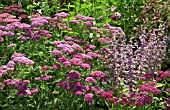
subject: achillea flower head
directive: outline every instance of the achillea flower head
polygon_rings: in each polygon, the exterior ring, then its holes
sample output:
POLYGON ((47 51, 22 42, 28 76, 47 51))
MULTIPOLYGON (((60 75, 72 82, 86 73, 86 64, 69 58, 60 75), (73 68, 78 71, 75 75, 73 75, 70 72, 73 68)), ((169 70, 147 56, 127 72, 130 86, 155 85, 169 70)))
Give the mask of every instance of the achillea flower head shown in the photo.
POLYGON ((67 81, 59 81, 58 84, 58 86, 63 87, 67 90, 71 89, 71 83, 67 81))
POLYGON ((21 36, 17 39, 23 41, 27 41, 27 38, 25 36, 21 36))
POLYGON ((71 66, 71 62, 70 61, 67 61, 63 62, 63 65, 67 67, 70 67, 71 66))
POLYGON ((89 86, 82 86, 81 89, 82 92, 85 92, 89 90, 90 89, 89 86))
POLYGON ((52 76, 48 75, 43 75, 40 77, 34 78, 37 80, 45 80, 46 81, 52 78, 52 76))
POLYGON ((27 89, 27 86, 23 83, 18 83, 20 84, 16 84, 15 87, 16 89, 25 90, 27 89))
POLYGON ((70 60, 66 57, 64 56, 60 56, 62 57, 57 58, 57 61, 61 63, 63 63, 67 61, 68 61, 70 60))
POLYGON ((7 46, 8 47, 16 47, 16 44, 13 44, 13 43, 7 46))
POLYGON ((24 54, 16 53, 12 55, 11 58, 12 59, 14 59, 16 57, 25 57, 25 55, 24 54))
POLYGON ((91 77, 93 77, 97 79, 101 78, 103 78, 101 79, 106 78, 106 74, 101 71, 96 71, 98 70, 95 71, 91 73, 90 74, 91 77))
POLYGON ((6 79, 8 80, 4 80, 4 84, 9 86, 12 85, 18 85, 16 84, 22 83, 22 79, 6 79))
POLYGON ((92 103, 93 99, 93 95, 94 96, 92 93, 88 93, 84 95, 84 101, 90 103, 92 103))
POLYGON ((18 74, 20 72, 16 71, 13 71, 12 74, 18 74))
POLYGON ((68 13, 62 12, 54 15, 57 17, 60 18, 66 18, 70 16, 70 14, 68 13))
POLYGON ((85 69, 89 69, 90 67, 91 66, 87 63, 82 63, 81 66, 81 68, 85 69))
POLYGON ((4 38, 0 36, 0 42, 4 42, 4 38))
POLYGON ((62 52, 56 49, 54 49, 52 53, 52 56, 61 56, 62 54, 62 52))
POLYGON ((85 81, 89 83, 96 83, 96 81, 97 80, 93 79, 93 77, 86 77, 85 81))
POLYGON ((23 84, 30 84, 30 81, 28 80, 23 80, 23 84))
POLYGON ((143 81, 146 81, 154 78, 154 74, 152 73, 146 73, 148 74, 144 74, 141 76, 143 81))
POLYGON ((89 27, 92 27, 93 26, 93 22, 91 22, 87 21, 89 22, 84 22, 85 25, 89 27))
POLYGON ((60 65, 56 64, 55 65, 54 63, 53 68, 57 70, 60 68, 60 65))
POLYGON ((159 89, 153 86, 146 84, 144 85, 140 85, 138 86, 139 90, 153 93, 154 94, 160 94, 161 92, 159 89))
POLYGON ((78 72, 74 70, 72 70, 67 74, 67 78, 68 80, 81 79, 82 77, 82 75, 78 72))
POLYGON ((12 59, 14 60, 12 61, 24 64, 28 64, 32 66, 34 65, 34 62, 31 60, 25 57, 16 57, 12 59))
POLYGON ((81 59, 77 58, 73 58, 69 61, 74 65, 79 66, 81 66, 83 62, 82 61, 81 59))
POLYGON ((45 66, 44 66, 40 69, 45 72, 49 69, 47 65, 45 66))
POLYGON ((25 90, 19 90, 16 94, 16 96, 22 96, 27 94, 25 90))
POLYGON ((15 64, 15 62, 13 61, 9 61, 6 66, 10 68, 14 68, 15 64))
POLYGON ((113 91, 107 91, 109 92, 105 92, 101 94, 101 97, 104 98, 113 98, 113 93, 114 95, 113 91))
POLYGON ((110 29, 111 28, 110 24, 104 24, 103 27, 107 29, 110 29))
POLYGON ((166 88, 166 92, 169 92, 170 94, 170 88, 166 88))
POLYGON ((108 41, 106 39, 102 38, 98 38, 98 41, 102 43, 106 43, 108 41))
POLYGON ((73 93, 77 96, 83 95, 82 94, 82 92, 81 91, 77 91, 73 93))
POLYGON ((26 14, 22 14, 18 17, 22 18, 20 19, 24 19, 28 16, 26 14))
POLYGON ((76 20, 70 20, 71 23, 76 24, 80 24, 80 21, 76 20))
POLYGON ((46 34, 46 38, 52 38, 52 35, 50 34, 46 34))
POLYGON ((66 36, 63 38, 67 41, 73 41, 74 39, 74 38, 67 36, 66 36))
POLYGON ((90 90, 95 92, 95 94, 100 94, 106 91, 104 91, 104 90, 96 86, 92 86, 91 85, 90 90))
POLYGON ((31 94, 38 93, 40 91, 36 88, 34 88, 31 90, 31 94))

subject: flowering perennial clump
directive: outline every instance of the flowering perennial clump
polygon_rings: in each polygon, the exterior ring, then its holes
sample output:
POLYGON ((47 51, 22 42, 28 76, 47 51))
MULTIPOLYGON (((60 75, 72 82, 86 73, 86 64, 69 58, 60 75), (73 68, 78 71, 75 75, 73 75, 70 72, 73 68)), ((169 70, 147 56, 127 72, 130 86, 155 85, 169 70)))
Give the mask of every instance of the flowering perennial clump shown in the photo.
POLYGON ((34 65, 34 61, 31 60, 27 58, 22 54, 19 54, 17 53, 11 56, 11 57, 14 62, 16 62, 24 64, 28 64, 32 66, 34 65))

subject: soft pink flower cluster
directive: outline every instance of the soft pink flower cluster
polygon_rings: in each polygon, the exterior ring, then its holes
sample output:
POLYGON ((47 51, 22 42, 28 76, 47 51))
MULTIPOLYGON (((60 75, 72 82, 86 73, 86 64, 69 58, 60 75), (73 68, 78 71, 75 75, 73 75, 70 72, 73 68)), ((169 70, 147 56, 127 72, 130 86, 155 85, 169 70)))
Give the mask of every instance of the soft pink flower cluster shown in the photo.
POLYGON ((72 70, 67 74, 67 78, 68 80, 81 79, 82 77, 82 75, 78 72, 74 70, 72 70))
POLYGON ((82 16, 78 14, 77 16, 76 14, 76 18, 83 21, 94 21, 95 19, 91 17, 82 16))
POLYGON ((93 77, 97 79, 100 79, 104 82, 106 82, 106 78, 107 78, 106 74, 101 71, 95 70, 97 71, 95 71, 91 73, 90 72, 90 77, 93 77))
POLYGON ((152 85, 152 83, 146 83, 148 84, 140 85, 138 86, 139 90, 147 92, 150 92, 154 94, 160 94, 161 92, 162 91, 152 85))
POLYGON ((38 89, 34 88, 31 90, 29 88, 28 89, 26 85, 30 84, 30 81, 28 80, 23 80, 22 82, 22 79, 6 79, 8 80, 4 80, 4 84, 8 86, 10 86, 14 85, 15 88, 20 90, 16 93, 17 96, 30 95, 34 94, 35 93, 39 92, 38 89))
POLYGON ((32 66, 34 65, 34 61, 31 60, 27 58, 22 54, 15 53, 15 54, 11 56, 11 59, 15 62, 21 63, 24 64, 28 64, 32 66))
POLYGON ((9 13, 16 12, 20 13, 23 12, 22 8, 21 10, 22 6, 17 4, 13 4, 13 5, 6 7, 4 7, 4 12, 9 13))
POLYGON ((39 81, 40 80, 46 80, 44 81, 51 79, 53 77, 49 75, 43 75, 40 77, 35 78, 35 80, 39 81))
POLYGON ((168 70, 166 71, 158 71, 159 77, 156 78, 157 81, 160 81, 167 78, 170 78, 170 71, 168 70))

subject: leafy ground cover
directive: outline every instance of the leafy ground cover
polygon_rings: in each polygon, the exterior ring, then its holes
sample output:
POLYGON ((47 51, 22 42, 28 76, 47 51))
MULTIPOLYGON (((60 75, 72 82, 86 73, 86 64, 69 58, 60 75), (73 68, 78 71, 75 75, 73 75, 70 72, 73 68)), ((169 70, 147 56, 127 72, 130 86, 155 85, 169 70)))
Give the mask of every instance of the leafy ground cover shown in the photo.
POLYGON ((112 0, 96 1, 89 0, 81 1, 71 1, 67 0, 64 2, 60 1, 56 2, 52 0, 51 2, 43 1, 35 3, 31 1, 12 1, 6 4, 2 0, 1 4, 0 17, 0 97, 0 109, 5 110, 27 110, 31 109, 40 110, 85 110, 89 109, 94 110, 145 110, 170 109, 170 87, 169 82, 170 78, 169 61, 170 57, 169 41, 169 1, 161 1, 157 0, 153 1, 119 1, 117 2, 112 0), (17 4, 12 4, 16 2, 17 4))

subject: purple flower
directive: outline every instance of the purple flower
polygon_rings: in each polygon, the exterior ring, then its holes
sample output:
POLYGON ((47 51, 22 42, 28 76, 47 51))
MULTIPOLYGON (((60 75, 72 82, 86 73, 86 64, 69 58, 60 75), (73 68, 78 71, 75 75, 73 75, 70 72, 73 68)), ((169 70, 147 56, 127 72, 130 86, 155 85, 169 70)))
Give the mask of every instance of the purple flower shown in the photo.
POLYGON ((24 90, 19 90, 16 94, 16 96, 21 96, 26 95, 26 91, 24 90))
POLYGON ((70 67, 71 66, 71 62, 70 61, 67 61, 63 62, 63 65, 67 67, 70 67))
POLYGON ((15 47, 16 45, 17 44, 13 44, 13 43, 7 46, 8 47, 15 47))
POLYGON ((16 53, 12 55, 11 58, 12 59, 16 57, 25 57, 25 55, 24 54, 16 53))
POLYGON ((41 79, 41 77, 37 77, 36 79, 35 77, 35 80, 40 81, 41 79))
POLYGON ((4 38, 0 36, 0 42, 4 42, 4 38))
POLYGON ((48 75, 42 75, 41 78, 43 80, 48 80, 52 78, 52 76, 48 75))
POLYGON ((82 77, 82 75, 78 72, 74 70, 72 70, 67 74, 67 78, 68 80, 81 79, 82 77))
POLYGON ((109 92, 105 92, 101 94, 101 97, 104 98, 113 98, 113 93, 114 95, 113 91, 107 91, 109 92))
POLYGON ((6 66, 10 68, 14 68, 15 64, 15 62, 13 61, 9 61, 6 66))
POLYGON ((89 69, 90 67, 91 66, 87 63, 83 63, 82 65, 81 63, 81 68, 85 69, 89 69))
POLYGON ((101 21, 105 18, 102 16, 100 16, 99 19, 101 21))
POLYGON ((32 66, 34 65, 34 62, 31 60, 25 57, 16 57, 12 59, 14 60, 12 61, 21 63, 25 64, 28 64, 32 66))
POLYGON ((55 65, 54 63, 53 68, 57 70, 60 68, 60 65, 56 64, 55 65))
POLYGON ((121 16, 122 15, 118 12, 116 12, 115 15, 118 20, 121 16))
POLYGON ((82 86, 81 91, 84 92, 88 91, 90 89, 89 86, 82 86))
POLYGON ((106 78, 106 74, 101 71, 96 71, 98 70, 94 71, 93 73, 90 73, 90 76, 98 79, 101 78, 103 79, 106 78))
POLYGON ((45 72, 48 70, 48 66, 44 66, 40 69, 45 72))
POLYGON ((112 7, 114 8, 111 8, 111 12, 114 12, 116 9, 116 7, 112 7))
POLYGON ((92 103, 93 99, 93 94, 92 93, 88 93, 84 95, 84 101, 90 103, 92 103))
POLYGON ((166 91, 170 93, 170 88, 166 88, 166 91))
POLYGON ((104 90, 96 86, 92 86, 91 85, 90 90, 95 92, 96 94, 100 94, 104 92, 104 90))
POLYGON ((60 81, 58 82, 58 86, 59 86, 63 87, 67 90, 71 89, 71 83, 67 81, 60 81))
POLYGON ((154 94, 160 94, 162 92, 157 88, 147 84, 143 84, 145 85, 140 85, 138 86, 139 90, 145 91, 148 92, 152 92, 154 94))
POLYGON ((24 36, 20 36, 18 39, 18 40, 25 41, 28 39, 24 36))
POLYGON ((28 80, 24 80, 23 82, 24 86, 26 84, 30 84, 30 81, 28 80))
POLYGON ((4 80, 4 84, 6 85, 10 85, 8 86, 12 85, 16 85, 22 83, 22 79, 6 79, 8 80, 4 80))
POLYGON ((91 27, 93 26, 93 22, 91 22, 87 21, 89 22, 84 22, 85 25, 91 27))
POLYGON ((70 16, 70 14, 63 12, 59 13, 54 15, 57 17, 62 18, 66 18, 70 16))
POLYGON ((50 34, 46 34, 46 38, 51 38, 53 36, 50 34))
POLYGON ((82 92, 81 91, 77 91, 73 93, 78 96, 82 95, 82 92))
POLYGON ((62 56, 58 58, 57 61, 61 63, 63 63, 69 60, 67 59, 69 58, 64 57, 66 56, 62 56))
POLYGON ((62 52, 56 49, 54 49, 52 53, 52 56, 61 56, 62 54, 62 52))
POLYGON ((149 80, 154 78, 154 74, 152 73, 146 73, 148 74, 143 74, 142 77, 143 82, 144 81, 149 80))
POLYGON ((19 73, 18 71, 13 71, 12 74, 16 74, 15 75, 19 73))
POLYGON ((112 27, 108 24, 104 24, 103 27, 107 29, 110 29, 112 27))
POLYGON ((23 83, 22 82, 18 84, 15 84, 15 87, 16 89, 25 90, 27 89, 27 86, 23 83))
POLYGON ((93 77, 86 77, 85 81, 89 83, 96 83, 96 81, 97 80, 93 79, 93 77))
POLYGON ((48 80, 52 78, 52 76, 48 75, 43 75, 40 77, 35 78, 37 81, 42 80, 48 80))
POLYGON ((70 20, 71 23, 76 24, 80 24, 80 21, 76 20, 70 20))
POLYGON ((77 58, 72 58, 70 61, 71 63, 77 66, 81 66, 83 62, 82 61, 81 59, 77 58))
POLYGON ((31 94, 38 93, 39 92, 38 89, 34 88, 31 90, 31 94))

